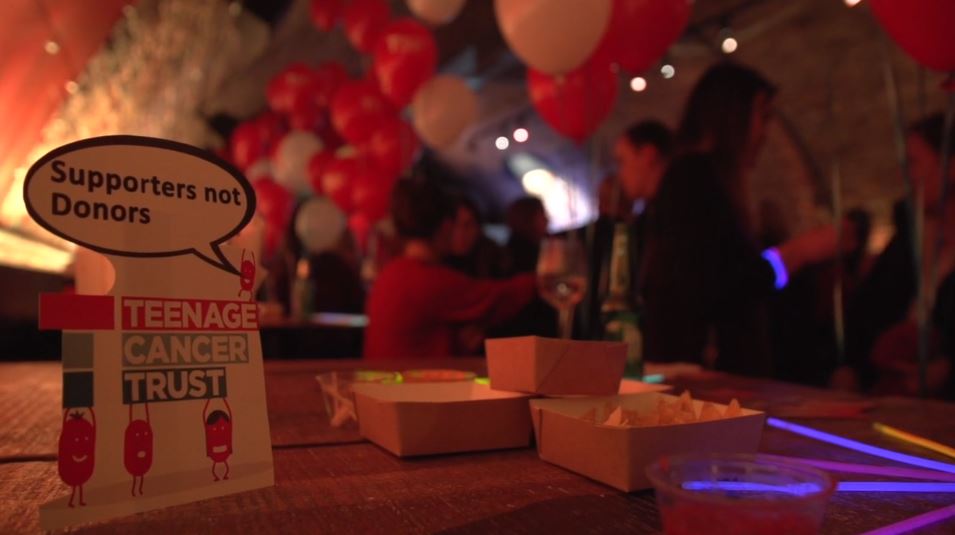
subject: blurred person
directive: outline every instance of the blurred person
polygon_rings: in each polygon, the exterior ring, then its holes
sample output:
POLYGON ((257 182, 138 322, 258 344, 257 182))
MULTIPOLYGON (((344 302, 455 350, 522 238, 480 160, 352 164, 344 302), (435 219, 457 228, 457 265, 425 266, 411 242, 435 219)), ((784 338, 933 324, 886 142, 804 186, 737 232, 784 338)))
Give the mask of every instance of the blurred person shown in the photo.
POLYGON ((601 182, 598 192, 599 215, 592 228, 588 293, 585 298, 584 313, 578 315, 588 338, 596 338, 602 336, 600 321, 600 304, 609 287, 609 270, 615 223, 622 222, 628 225, 628 239, 631 292, 631 306, 635 311, 638 305, 639 267, 642 261, 645 238, 646 216, 650 211, 672 151, 673 142, 670 130, 658 121, 648 120, 635 123, 626 129, 616 141, 613 151, 618 174, 606 178, 601 182))
POLYGON ((655 198, 668 163, 673 145, 672 133, 666 126, 654 119, 636 123, 627 128, 614 144, 613 154, 617 169, 617 176, 624 203, 631 205, 639 199, 648 203, 655 198))
MULTIPOLYGON (((505 219, 510 232, 509 238, 504 248, 502 262, 502 270, 505 275, 532 274, 536 276, 537 264, 541 241, 548 236, 549 221, 543 202, 539 198, 528 196, 514 201, 507 209, 505 219)), ((487 334, 491 338, 533 335, 551 337, 557 337, 557 311, 539 296, 535 296, 514 318, 488 329, 487 334)))
POLYGON ((449 254, 445 257, 444 263, 448 266, 467 275, 478 278, 499 278, 502 273, 501 258, 502 254, 501 249, 496 243, 484 234, 482 226, 483 222, 477 207, 470 199, 463 197, 456 201, 455 218, 452 234, 449 254))
POLYGON ((847 307, 847 352, 850 363, 858 373, 862 386, 887 394, 917 394, 917 286, 920 275, 926 283, 925 299, 935 310, 931 318, 932 340, 928 383, 939 394, 951 380, 952 338, 952 317, 955 313, 955 302, 950 295, 955 282, 955 195, 948 195, 942 210, 943 181, 947 181, 948 192, 955 192, 955 159, 944 176, 941 172, 941 149, 945 119, 940 112, 913 123, 909 128, 906 143, 909 175, 918 200, 914 210, 924 215, 922 245, 913 247, 915 213, 905 200, 897 201, 894 210, 895 233, 883 252, 877 258, 847 307), (917 273, 914 254, 922 254, 923 273, 917 273), (936 271, 936 287, 927 287, 933 267, 936 271), (942 249, 936 257, 936 242, 941 233, 942 249))
POLYGON ((721 62, 708 69, 690 94, 676 136, 676 153, 661 181, 649 230, 643 288, 645 304, 645 345, 647 360, 713 362, 718 369, 748 375, 769 375, 772 370, 766 302, 774 290, 785 287, 790 273, 833 256, 837 247, 835 229, 829 226, 790 239, 773 249, 760 251, 749 208, 749 178, 764 140, 776 88, 755 70, 729 62, 721 62))
POLYGON ((346 228, 332 248, 313 254, 306 250, 294 227, 294 222, 302 203, 296 208, 285 231, 283 241, 273 258, 268 260, 266 266, 268 271, 263 289, 265 300, 281 302, 286 318, 292 315, 296 299, 307 304, 307 313, 324 312, 362 313, 365 295, 360 273, 357 245, 353 234, 346 228), (309 283, 306 287, 308 295, 295 295, 296 287, 295 280, 306 277, 309 283))
POLYGON ((548 228, 549 222, 545 208, 540 198, 527 196, 516 200, 507 208, 506 221, 510 234, 505 250, 506 257, 505 264, 505 270, 507 274, 530 273, 535 273, 540 247, 540 243, 548 234, 548 228))
POLYGON ((439 264, 442 258, 450 252, 455 216, 454 208, 449 198, 434 184, 417 180, 402 180, 396 185, 392 200, 392 216, 397 232, 404 240, 403 254, 383 267, 371 290, 367 305, 369 324, 365 334, 364 355, 371 359, 394 358, 437 358, 453 356, 456 331, 469 324, 494 325, 512 317, 537 295, 534 275, 527 274, 500 281, 472 278, 439 264))

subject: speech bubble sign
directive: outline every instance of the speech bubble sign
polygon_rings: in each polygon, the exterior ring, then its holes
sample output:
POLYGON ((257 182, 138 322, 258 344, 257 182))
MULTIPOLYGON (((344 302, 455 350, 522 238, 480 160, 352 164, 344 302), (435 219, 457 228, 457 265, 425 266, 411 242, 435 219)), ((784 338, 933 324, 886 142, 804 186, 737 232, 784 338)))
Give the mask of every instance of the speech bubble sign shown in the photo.
POLYGON ((253 217, 255 209, 254 190, 242 174, 229 164, 212 154, 192 146, 167 140, 137 136, 119 135, 92 138, 68 144, 51 151, 31 166, 24 181, 24 198, 27 210, 37 223, 59 237, 104 254, 134 257, 161 257, 193 254, 219 268, 234 273, 238 273, 218 247, 239 232, 253 217))

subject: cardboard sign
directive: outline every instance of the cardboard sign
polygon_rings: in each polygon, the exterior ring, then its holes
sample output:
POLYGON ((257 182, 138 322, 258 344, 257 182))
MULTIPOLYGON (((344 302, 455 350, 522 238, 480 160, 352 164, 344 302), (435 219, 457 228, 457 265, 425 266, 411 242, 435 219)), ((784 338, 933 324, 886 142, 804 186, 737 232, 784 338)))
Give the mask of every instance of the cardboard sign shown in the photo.
POLYGON ((40 298, 40 328, 63 330, 63 421, 58 450, 58 471, 68 493, 40 507, 41 527, 54 529, 272 485, 274 480, 254 286, 263 277, 252 254, 222 245, 251 219, 256 205, 253 190, 241 174, 226 163, 194 147, 163 140, 130 136, 107 136, 68 144, 49 153, 32 166, 23 185, 27 210, 38 223, 60 237, 105 254, 115 269, 115 283, 109 295, 46 294, 40 298))

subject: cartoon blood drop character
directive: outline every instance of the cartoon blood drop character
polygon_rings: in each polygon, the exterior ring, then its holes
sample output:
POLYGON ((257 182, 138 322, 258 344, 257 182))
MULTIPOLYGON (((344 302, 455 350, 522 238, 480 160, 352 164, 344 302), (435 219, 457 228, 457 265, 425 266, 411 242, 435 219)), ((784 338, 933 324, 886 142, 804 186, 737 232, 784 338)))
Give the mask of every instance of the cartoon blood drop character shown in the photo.
POLYGON ((83 496, 83 486, 91 477, 94 469, 95 451, 95 435, 96 431, 95 414, 91 406, 89 412, 92 421, 84 419, 82 413, 77 410, 71 413, 69 408, 64 411, 64 419, 59 439, 58 458, 58 472, 63 482, 72 487, 69 507, 74 507, 74 499, 78 487, 79 491, 79 506, 86 506, 83 496))
POLYGON ((247 260, 245 254, 245 250, 242 251, 242 261, 240 271, 240 290, 237 295, 240 297, 245 293, 249 293, 249 301, 252 301, 254 297, 254 288, 256 268, 254 252, 250 252, 251 260, 247 260))
POLYGON ((146 419, 133 419, 133 405, 129 404, 129 422, 125 431, 124 446, 124 465, 129 474, 133 476, 131 495, 136 497, 136 484, 138 478, 139 484, 139 495, 143 494, 144 475, 150 470, 153 458, 153 432, 150 424, 148 404, 144 404, 146 419))
POLYGON ((229 469, 228 459, 233 452, 233 430, 231 409, 226 399, 222 398, 227 411, 215 410, 209 414, 208 410, 211 399, 207 400, 203 412, 203 420, 205 428, 206 450, 207 456, 213 461, 212 472, 215 482, 220 479, 216 473, 216 465, 222 462, 225 466, 225 472, 222 479, 229 479, 229 469))

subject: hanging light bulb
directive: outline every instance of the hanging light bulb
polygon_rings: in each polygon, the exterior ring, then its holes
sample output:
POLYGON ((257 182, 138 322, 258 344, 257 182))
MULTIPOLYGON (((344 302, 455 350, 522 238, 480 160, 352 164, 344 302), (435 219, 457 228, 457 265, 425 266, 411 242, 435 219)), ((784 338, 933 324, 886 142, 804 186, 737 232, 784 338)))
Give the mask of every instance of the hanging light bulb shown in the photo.
POLYGON ((660 69, 661 76, 665 79, 670 79, 674 77, 676 73, 675 67, 669 63, 664 63, 660 69))
POLYGON ((529 138, 529 132, 526 128, 520 127, 515 129, 512 135, 513 140, 518 143, 522 143, 526 142, 529 138))
POLYGON ((44 50, 50 55, 55 55, 59 53, 61 48, 58 42, 51 40, 47 40, 44 45, 44 50))
POLYGON ((632 91, 636 92, 640 92, 644 91, 647 87, 647 82, 645 78, 639 76, 635 76, 630 81, 630 87, 632 91))
POLYGON ((733 54, 738 48, 739 44, 733 33, 733 32, 729 24, 725 24, 719 33, 719 35, 721 42, 721 49, 724 54, 733 54))
POLYGON ((844 0, 845 4, 849 7, 853 7, 857 5, 862 1, 860 0, 844 0))
POLYGON ((507 149, 510 144, 508 138, 504 136, 498 136, 495 141, 495 146, 497 149, 502 151, 507 149))

